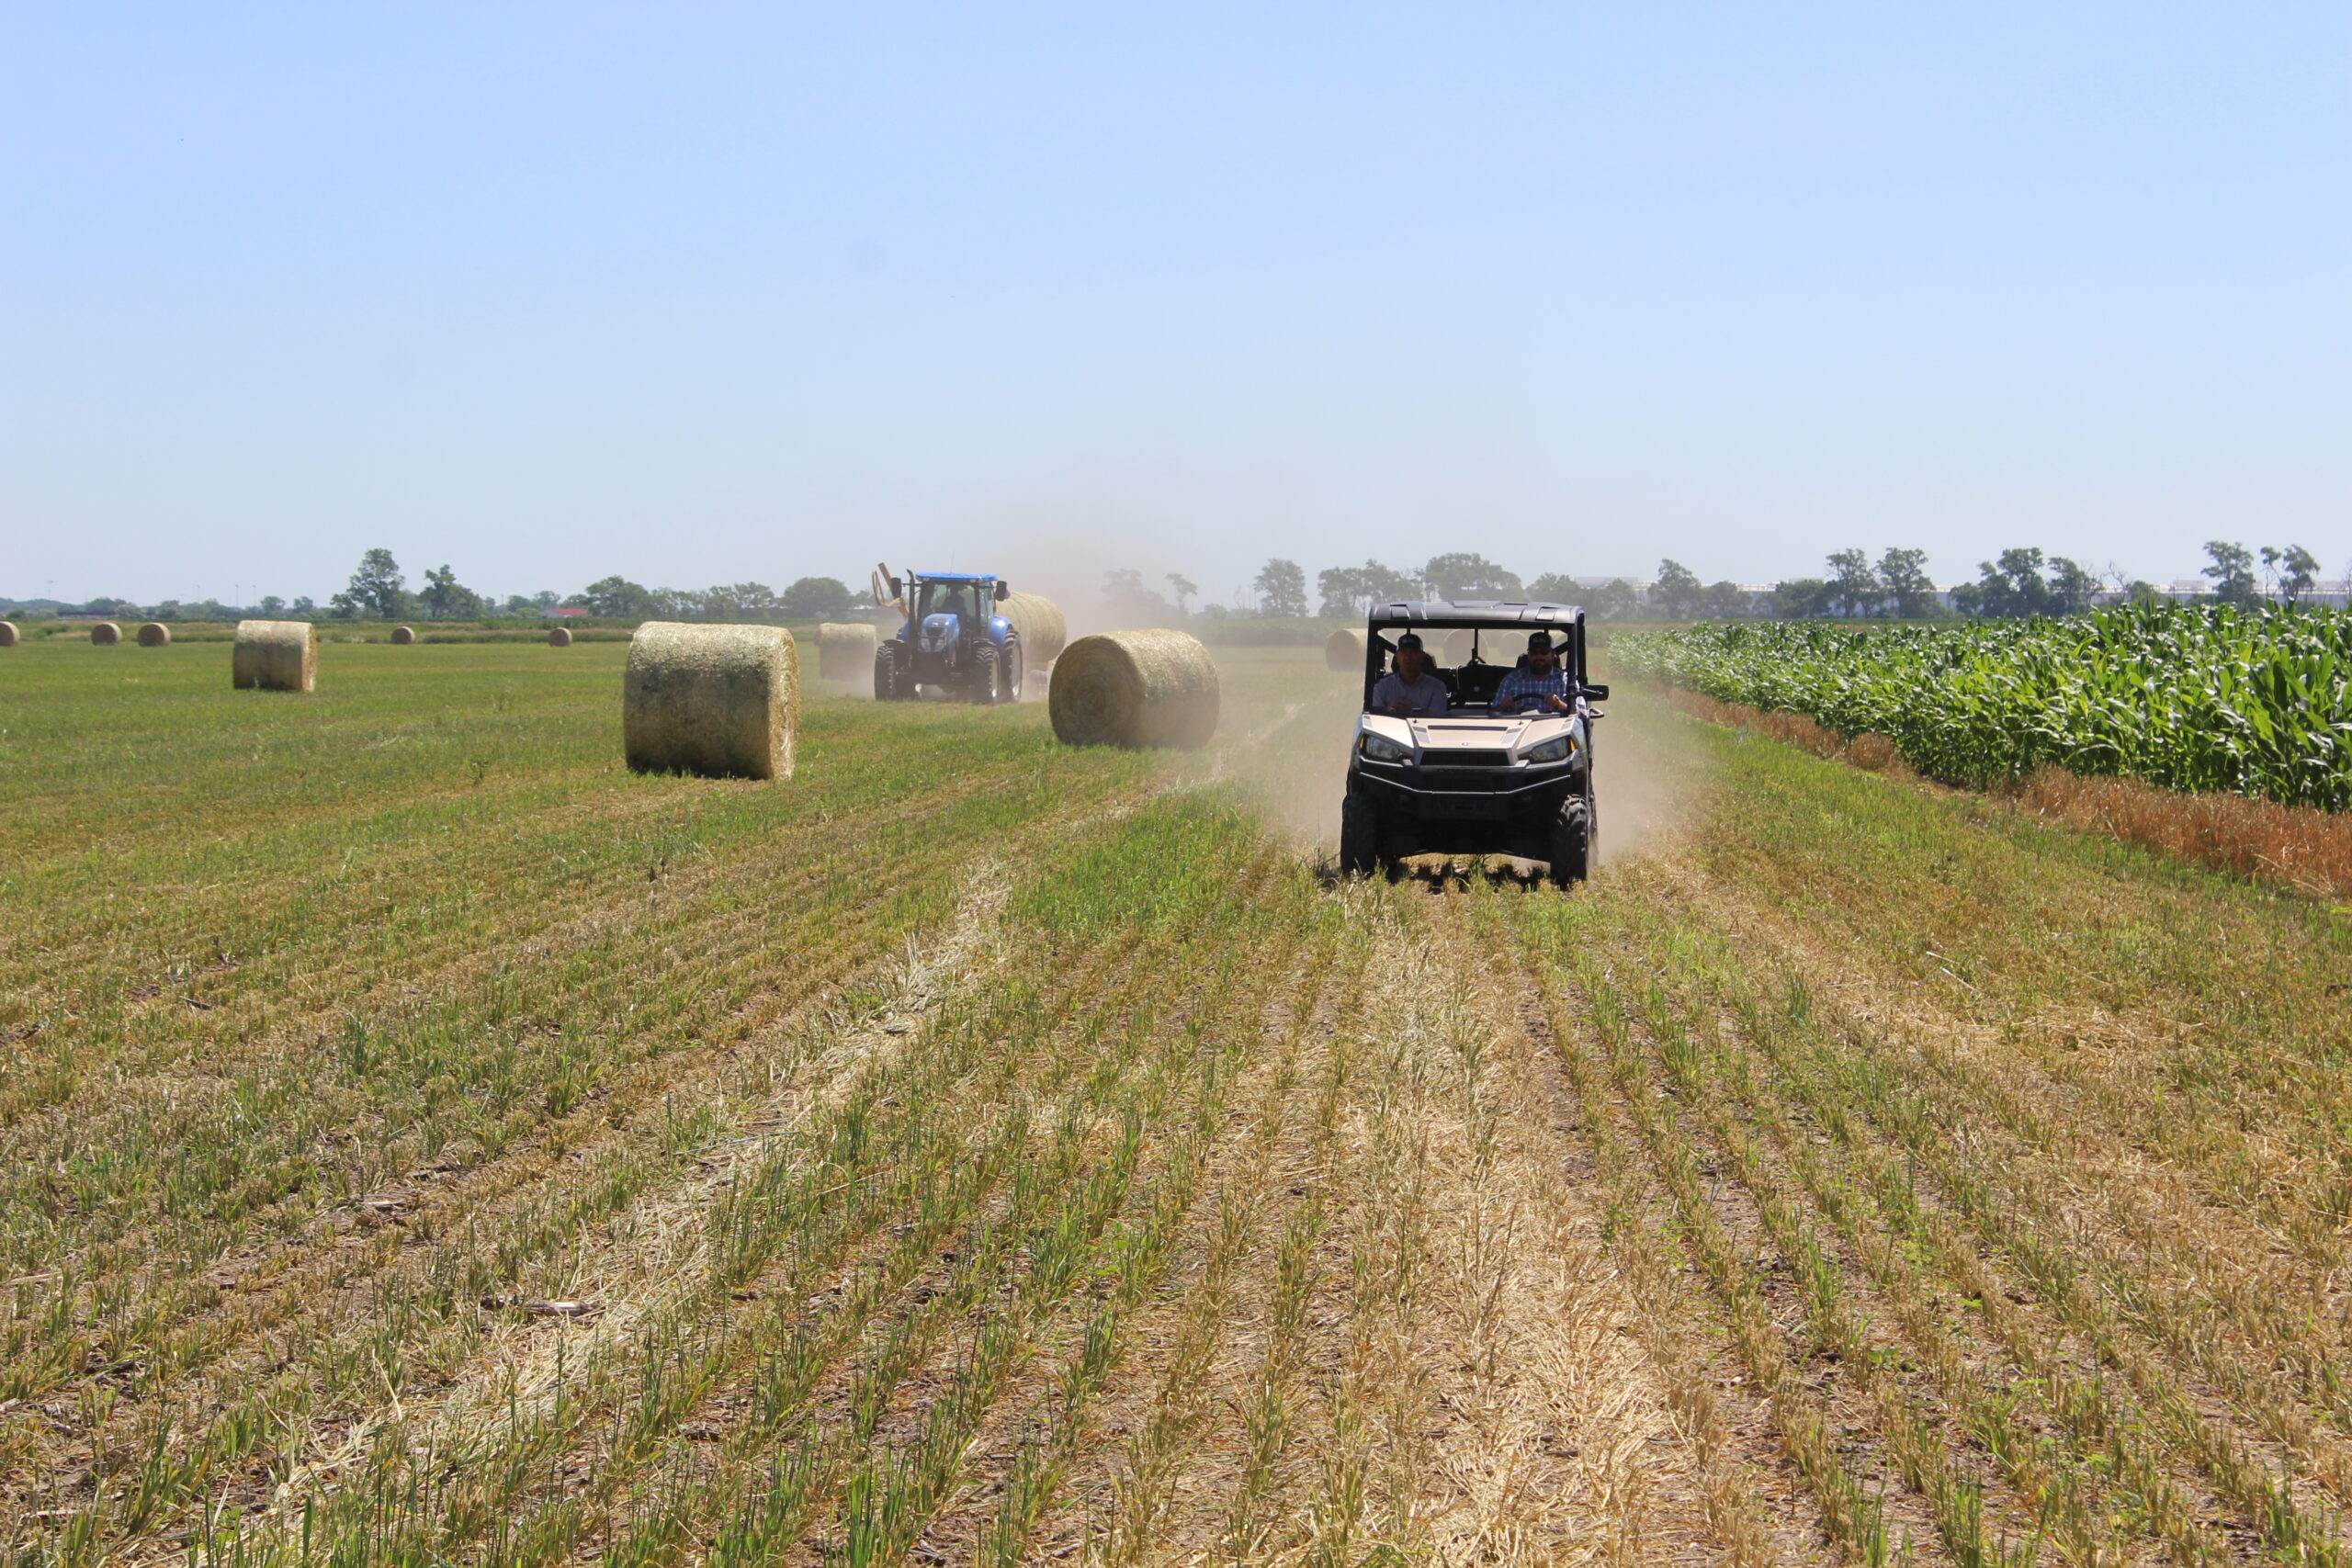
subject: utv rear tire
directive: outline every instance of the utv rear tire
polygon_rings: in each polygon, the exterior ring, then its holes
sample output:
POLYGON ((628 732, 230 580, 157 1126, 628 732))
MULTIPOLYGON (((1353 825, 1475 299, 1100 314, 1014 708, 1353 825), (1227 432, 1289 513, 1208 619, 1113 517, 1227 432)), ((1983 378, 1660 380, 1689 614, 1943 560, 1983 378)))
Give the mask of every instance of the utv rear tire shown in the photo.
POLYGON ((1378 869, 1381 828, 1379 809, 1370 797, 1351 793, 1343 798, 1340 818, 1339 864, 1342 877, 1370 877, 1378 869))
POLYGON ((983 642, 975 650, 968 689, 969 699, 976 705, 992 706, 999 702, 999 682, 1000 650, 994 644, 983 642))
POLYGON ((900 696, 900 680, 897 663, 898 642, 884 641, 876 649, 874 671, 874 693, 876 700, 885 702, 896 700, 900 696))
POLYGON ((1588 879, 1592 848, 1592 822, 1589 801, 1581 795, 1576 795, 1564 801, 1552 829, 1549 860, 1551 880, 1561 887, 1588 879))

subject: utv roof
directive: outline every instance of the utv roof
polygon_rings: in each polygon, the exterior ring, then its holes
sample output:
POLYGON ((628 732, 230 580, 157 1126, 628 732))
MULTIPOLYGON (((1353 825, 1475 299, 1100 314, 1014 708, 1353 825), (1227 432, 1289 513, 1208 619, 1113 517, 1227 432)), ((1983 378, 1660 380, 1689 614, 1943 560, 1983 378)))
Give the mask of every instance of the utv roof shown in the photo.
POLYGON ((1572 626, 1584 616, 1579 607, 1544 602, 1461 601, 1455 602, 1414 602, 1374 604, 1368 614, 1368 626, 1419 626, 1449 628, 1493 626, 1572 626))

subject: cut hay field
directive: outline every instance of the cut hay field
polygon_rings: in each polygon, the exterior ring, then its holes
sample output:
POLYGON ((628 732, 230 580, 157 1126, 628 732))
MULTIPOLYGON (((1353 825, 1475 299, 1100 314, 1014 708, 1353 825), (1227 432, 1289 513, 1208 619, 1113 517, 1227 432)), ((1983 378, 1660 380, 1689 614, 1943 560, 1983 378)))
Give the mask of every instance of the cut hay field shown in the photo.
POLYGON ((29 1564, 1668 1562, 2339 1562, 2352 1494, 2352 919, 1946 791, 1919 789, 1690 718, 1623 687, 1601 731, 1603 868, 1572 895, 1483 866, 1337 885, 1314 840, 1335 823, 1351 685, 1313 649, 1219 651, 1227 696, 1218 739, 1182 759, 1057 746, 1044 710, 872 704, 808 687, 795 778, 776 784, 633 776, 621 767, 620 645, 326 646, 311 696, 231 691, 224 645, 107 649, 61 641, 0 651, 0 1552, 29 1564))

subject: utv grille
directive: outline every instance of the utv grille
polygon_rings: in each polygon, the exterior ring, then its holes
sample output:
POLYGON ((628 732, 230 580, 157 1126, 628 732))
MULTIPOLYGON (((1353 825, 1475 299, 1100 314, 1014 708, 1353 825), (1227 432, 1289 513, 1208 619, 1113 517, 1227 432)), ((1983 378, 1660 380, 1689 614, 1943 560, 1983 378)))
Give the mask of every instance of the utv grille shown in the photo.
POLYGON ((1504 767, 1510 765, 1510 754, 1504 750, 1448 750, 1428 751, 1423 754, 1423 765, 1432 767, 1504 767))

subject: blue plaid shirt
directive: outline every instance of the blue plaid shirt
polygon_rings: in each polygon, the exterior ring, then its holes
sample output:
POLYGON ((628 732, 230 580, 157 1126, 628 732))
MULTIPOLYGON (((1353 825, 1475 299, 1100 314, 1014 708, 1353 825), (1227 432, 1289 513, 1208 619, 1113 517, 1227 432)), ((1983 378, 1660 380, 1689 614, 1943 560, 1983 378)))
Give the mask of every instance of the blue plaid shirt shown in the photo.
POLYGON ((1505 674, 1498 688, 1491 708, 1498 713, 1516 712, 1529 700, 1555 694, 1566 701, 1573 696, 1567 677, 1555 656, 1553 667, 1548 672, 1538 672, 1527 667, 1516 667, 1505 674))

